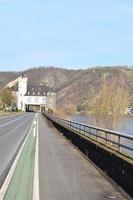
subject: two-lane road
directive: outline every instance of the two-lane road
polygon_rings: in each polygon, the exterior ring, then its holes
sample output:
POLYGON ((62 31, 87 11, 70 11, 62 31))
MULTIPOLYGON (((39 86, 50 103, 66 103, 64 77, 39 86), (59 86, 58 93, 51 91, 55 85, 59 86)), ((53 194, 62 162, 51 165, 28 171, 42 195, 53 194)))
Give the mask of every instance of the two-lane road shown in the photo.
POLYGON ((14 159, 25 137, 28 132, 29 128, 30 128, 35 114, 33 113, 23 113, 25 114, 20 114, 8 117, 4 117, 0 118, 0 185, 2 184, 8 171, 9 170, 14 159))

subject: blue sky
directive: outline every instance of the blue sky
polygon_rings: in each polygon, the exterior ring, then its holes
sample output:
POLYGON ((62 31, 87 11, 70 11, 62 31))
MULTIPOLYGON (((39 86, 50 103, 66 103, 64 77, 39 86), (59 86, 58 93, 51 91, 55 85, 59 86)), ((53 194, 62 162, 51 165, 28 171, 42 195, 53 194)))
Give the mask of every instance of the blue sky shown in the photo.
POLYGON ((133 65, 133 0, 62 0, 0 0, 0 70, 20 70, 37 66, 55 66, 75 69, 80 68, 86 68, 90 66, 101 65, 133 65))

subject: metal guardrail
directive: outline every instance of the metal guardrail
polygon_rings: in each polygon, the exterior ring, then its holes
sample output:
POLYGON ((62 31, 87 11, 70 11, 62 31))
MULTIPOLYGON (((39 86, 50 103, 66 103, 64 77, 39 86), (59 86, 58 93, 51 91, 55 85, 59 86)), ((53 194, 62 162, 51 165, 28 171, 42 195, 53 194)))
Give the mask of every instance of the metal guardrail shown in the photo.
POLYGON ((54 121, 73 130, 82 135, 93 141, 105 146, 108 148, 113 150, 117 152, 133 159, 133 136, 128 134, 124 134, 119 132, 113 131, 106 129, 101 128, 85 124, 57 117, 47 113, 43 113, 44 115, 53 121, 54 121))

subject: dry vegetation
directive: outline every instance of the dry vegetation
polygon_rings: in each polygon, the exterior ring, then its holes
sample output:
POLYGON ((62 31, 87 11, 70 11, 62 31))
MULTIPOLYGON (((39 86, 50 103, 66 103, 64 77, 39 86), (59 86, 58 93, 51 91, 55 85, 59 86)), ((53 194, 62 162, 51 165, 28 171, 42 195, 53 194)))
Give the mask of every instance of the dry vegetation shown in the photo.
POLYGON ((1 109, 3 109, 8 106, 10 106, 13 102, 14 98, 13 98, 11 89, 7 88, 6 89, 2 89, 0 92, 0 105, 1 109))
POLYGON ((75 112, 76 114, 76 107, 74 105, 70 104, 68 105, 64 105, 64 106, 57 109, 54 113, 54 115, 58 116, 59 117, 63 117, 61 118, 69 119, 75 112))
POLYGON ((93 104, 90 108, 90 114, 95 125, 105 128, 112 129, 116 128, 117 125, 122 116, 124 115, 126 107, 128 107, 129 103, 129 96, 126 90, 122 88, 119 87, 117 79, 112 78, 111 80, 104 79, 104 80, 93 104))

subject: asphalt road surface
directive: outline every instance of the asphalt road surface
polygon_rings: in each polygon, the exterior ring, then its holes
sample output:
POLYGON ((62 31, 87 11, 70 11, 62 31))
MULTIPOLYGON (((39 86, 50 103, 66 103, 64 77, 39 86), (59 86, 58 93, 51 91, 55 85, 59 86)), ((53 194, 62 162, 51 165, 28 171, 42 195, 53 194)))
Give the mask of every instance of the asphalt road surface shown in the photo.
MULTIPOLYGON (((39 186, 40 200, 103 200, 109 199, 126 200, 126 198, 122 197, 120 193, 114 185, 113 185, 95 168, 93 164, 84 158, 65 138, 54 128, 47 121, 40 113, 39 116, 39 168, 39 186)), ((17 116, 7 117, 0 118, 0 185, 4 181, 5 177, 8 172, 15 157, 21 145, 31 126, 35 113, 25 113, 23 114, 18 114, 17 116)))
POLYGON ((48 124, 47 120, 43 116, 39 115, 39 174, 40 196, 40 200, 96 200, 113 199, 122 200, 124 199, 114 186, 103 176, 99 172, 96 168, 77 151, 58 131, 48 124))
POLYGON ((20 114, 8 117, 1 117, 0 120, 0 185, 2 184, 7 174, 16 155, 28 131, 31 126, 33 120, 34 114, 35 113, 23 113, 25 114, 20 114))

